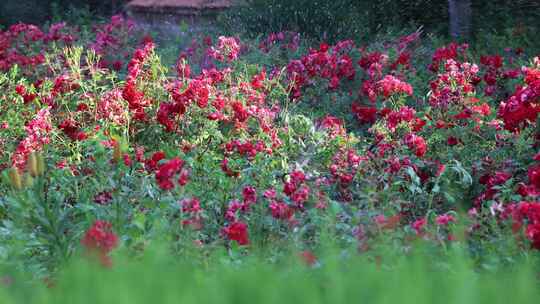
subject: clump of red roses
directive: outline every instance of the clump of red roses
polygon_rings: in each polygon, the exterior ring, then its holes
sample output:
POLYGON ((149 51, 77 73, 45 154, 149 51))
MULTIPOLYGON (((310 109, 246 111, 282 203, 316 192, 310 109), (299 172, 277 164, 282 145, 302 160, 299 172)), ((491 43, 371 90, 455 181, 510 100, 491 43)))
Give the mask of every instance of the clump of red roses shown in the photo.
POLYGON ((250 244, 247 226, 248 225, 244 223, 239 221, 235 221, 230 224, 224 228, 223 229, 222 231, 225 236, 230 240, 235 241, 240 245, 242 246, 250 244))
POLYGON ((81 241, 81 243, 90 254, 96 255, 104 266, 111 266, 112 262, 109 256, 110 252, 118 246, 118 239, 117 235, 113 232, 111 223, 105 221, 97 220, 87 231, 81 241))
POLYGON ((513 231, 515 232, 519 231, 525 224, 525 235, 531 243, 531 247, 540 250, 540 202, 522 202, 517 205, 513 211, 512 215, 513 219, 513 231))
POLYGON ((159 165, 156 171, 155 176, 157 182, 160 188, 164 190, 170 190, 174 188, 174 184, 171 179, 176 175, 179 174, 178 183, 180 186, 184 186, 188 180, 188 174, 186 170, 182 170, 185 164, 185 162, 181 159, 177 157, 159 165))

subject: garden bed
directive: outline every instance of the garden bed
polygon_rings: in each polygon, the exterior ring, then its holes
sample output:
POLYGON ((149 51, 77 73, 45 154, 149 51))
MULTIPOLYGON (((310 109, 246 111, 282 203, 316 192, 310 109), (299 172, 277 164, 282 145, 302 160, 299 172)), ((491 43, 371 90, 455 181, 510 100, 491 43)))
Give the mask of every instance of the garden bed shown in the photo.
MULTIPOLYGON (((513 269, 529 295, 534 293, 540 245, 540 136, 537 123, 540 106, 540 58, 514 41, 504 41, 505 47, 484 51, 464 43, 445 43, 420 31, 379 37, 377 43, 363 45, 353 40, 315 43, 294 32, 279 32, 255 39, 193 32, 187 44, 171 57, 172 47, 147 33, 135 21, 114 15, 109 22, 82 29, 62 22, 44 28, 20 23, 0 32, 0 249, 0 266, 21 271, 50 286, 69 286, 61 275, 75 259, 87 260, 101 269, 89 274, 107 273, 122 286, 118 272, 152 253, 156 245, 165 247, 167 266, 179 259, 187 269, 204 269, 210 278, 191 278, 203 292, 214 285, 211 269, 241 269, 254 278, 251 268, 270 267, 267 287, 288 277, 288 262, 307 268, 292 275, 294 283, 312 277, 311 284, 325 285, 339 269, 331 288, 340 288, 339 281, 358 277, 362 267, 373 267, 373 276, 384 282, 414 265, 418 253, 424 260, 421 275, 435 271, 434 276, 449 285, 491 270, 513 269), (464 276, 445 277, 455 269, 464 276), (380 277, 377 269, 390 270, 380 277)), ((359 296, 351 283, 336 292, 335 297, 359 296)), ((319 301, 332 294, 332 289, 317 289, 319 301)), ((294 299, 300 294, 281 285, 294 299)), ((75 278, 87 275, 73 271, 75 278)), ((481 292, 486 299, 498 301, 481 292)))

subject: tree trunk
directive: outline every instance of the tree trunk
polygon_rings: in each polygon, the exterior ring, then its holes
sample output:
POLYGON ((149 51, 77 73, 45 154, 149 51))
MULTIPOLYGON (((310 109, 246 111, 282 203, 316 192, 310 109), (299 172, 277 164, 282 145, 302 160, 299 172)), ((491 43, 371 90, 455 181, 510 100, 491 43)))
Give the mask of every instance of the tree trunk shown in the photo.
POLYGON ((450 31, 450 34, 453 39, 460 40, 466 40, 470 38, 471 33, 472 13, 471 0, 448 0, 449 4, 450 31))

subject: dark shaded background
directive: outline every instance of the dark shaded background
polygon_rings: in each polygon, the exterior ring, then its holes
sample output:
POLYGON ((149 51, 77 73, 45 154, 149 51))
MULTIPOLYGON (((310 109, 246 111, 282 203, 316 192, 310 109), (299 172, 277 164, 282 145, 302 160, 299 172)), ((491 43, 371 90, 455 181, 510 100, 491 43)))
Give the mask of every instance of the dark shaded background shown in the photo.
MULTIPOLYGON (((235 0, 246 5, 231 10, 221 18, 222 28, 233 33, 246 32, 254 36, 285 30, 294 30, 315 38, 326 39, 330 42, 345 38, 364 39, 388 29, 423 27, 425 31, 446 35, 448 31, 448 0, 274 0, 235 0)), ((106 18, 114 13, 120 12, 127 0, 0 0, 0 27, 19 22, 42 24, 52 19, 70 22, 79 20, 76 13, 78 9, 87 12, 86 21, 101 17, 106 18)), ((486 32, 499 33, 511 31, 526 31, 533 33, 540 29, 540 0, 472 0, 472 35, 482 35, 486 32)))
MULTIPOLYGON (((324 37, 330 40, 334 40, 353 37, 362 38, 384 31, 390 28, 417 27, 422 26, 427 31, 446 35, 448 31, 449 19, 448 0, 291 0, 244 0, 251 5, 232 11, 229 15, 229 23, 231 27, 238 24, 252 33, 274 32, 291 29, 316 37, 324 37)), ((526 27, 540 27, 540 0, 472 0, 472 26, 473 34, 485 31, 500 32, 513 28, 526 27)))
POLYGON ((53 1, 43 0, 0 0, 0 24, 5 25, 9 25, 20 22, 28 23, 41 24, 52 19, 57 14, 65 14, 71 8, 88 8, 93 14, 107 16, 115 12, 120 11, 123 4, 128 1, 122 0, 57 0, 53 1))

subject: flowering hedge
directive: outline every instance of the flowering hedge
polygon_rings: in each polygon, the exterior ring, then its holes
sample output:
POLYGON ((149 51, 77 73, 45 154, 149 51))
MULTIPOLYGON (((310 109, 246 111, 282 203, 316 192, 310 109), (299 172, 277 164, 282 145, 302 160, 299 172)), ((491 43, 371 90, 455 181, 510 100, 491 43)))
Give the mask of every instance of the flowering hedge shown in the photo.
POLYGON ((251 248, 266 248, 271 255, 290 245, 307 254, 329 234, 342 246, 353 246, 367 255, 389 246, 402 252, 421 239, 438 252, 456 244, 469 246, 480 263, 493 263, 482 258, 487 251, 502 260, 540 248, 540 160, 537 127, 540 98, 540 60, 519 49, 497 50, 492 54, 478 56, 465 44, 452 43, 427 53, 420 32, 392 39, 382 45, 360 46, 351 40, 311 47, 296 32, 275 33, 258 42, 243 41, 236 37, 201 38, 182 51, 173 67, 162 64, 158 48, 150 36, 138 35, 137 25, 116 15, 109 24, 97 25, 89 36, 65 24, 54 24, 46 32, 34 26, 19 24, 0 33, 0 160, 4 183, 0 186, 1 250, 6 261, 12 258, 47 274, 81 247, 97 256, 106 266, 112 263, 109 255, 119 246, 141 251, 152 240, 165 240, 175 253, 185 253, 193 246, 204 252, 218 246, 249 253, 251 248))

